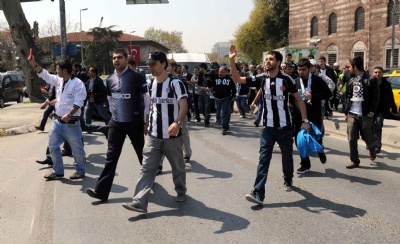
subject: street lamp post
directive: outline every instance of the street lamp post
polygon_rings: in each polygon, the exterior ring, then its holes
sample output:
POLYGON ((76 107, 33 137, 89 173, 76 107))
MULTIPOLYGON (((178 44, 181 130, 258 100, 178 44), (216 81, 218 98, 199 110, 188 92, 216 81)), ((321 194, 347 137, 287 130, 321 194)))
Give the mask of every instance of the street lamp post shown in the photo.
POLYGON ((83 52, 83 48, 82 33, 82 26, 81 15, 82 11, 85 11, 89 9, 87 8, 82 8, 84 9, 80 9, 80 33, 81 49, 81 61, 83 67, 84 65, 83 52))

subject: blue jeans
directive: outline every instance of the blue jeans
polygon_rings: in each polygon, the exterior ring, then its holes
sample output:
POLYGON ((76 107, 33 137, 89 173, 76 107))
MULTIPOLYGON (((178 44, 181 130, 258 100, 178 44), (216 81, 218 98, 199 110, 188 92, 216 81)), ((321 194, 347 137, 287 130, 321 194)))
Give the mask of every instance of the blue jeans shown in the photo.
POLYGON ((204 116, 205 121, 205 125, 208 125, 211 116, 210 115, 210 96, 208 95, 199 95, 198 100, 198 105, 200 113, 202 113, 204 116))
POLYGON ((269 168, 270 163, 272 156, 273 148, 276 141, 280 147, 282 158, 282 165, 284 177, 285 181, 292 181, 294 168, 293 161, 293 142, 292 129, 289 127, 285 127, 281 129, 272 127, 265 127, 262 132, 261 136, 260 145, 260 153, 259 162, 257 170, 257 175, 254 186, 254 191, 258 193, 262 201, 265 196, 265 186, 267 179, 269 168))
POLYGON ((243 97, 237 96, 236 99, 237 106, 239 111, 240 115, 244 117, 245 115, 245 110, 247 106, 246 99, 247 101, 247 97, 243 97))
POLYGON ((96 104, 93 102, 88 101, 88 102, 85 108, 85 120, 86 124, 91 124, 92 122, 92 114, 93 110, 96 110, 106 123, 107 125, 111 117, 106 110, 106 108, 102 105, 104 104, 96 104))
POLYGON ((380 112, 376 114, 374 118, 375 121, 374 126, 374 137, 376 145, 377 148, 381 149, 382 145, 381 138, 382 140, 382 130, 384 123, 384 115, 380 112))
POLYGON ((219 115, 219 118, 221 122, 223 131, 224 130, 229 130, 229 125, 231 113, 230 112, 230 100, 232 100, 228 97, 229 98, 219 99, 215 99, 215 104, 216 110, 219 115))
POLYGON ((259 99, 257 103, 258 105, 258 109, 257 116, 255 121, 258 125, 260 123, 263 113, 263 103, 261 99, 259 99))
POLYGON ((74 159, 74 165, 77 173, 81 174, 85 174, 86 165, 85 152, 83 147, 82 136, 82 132, 79 121, 74 124, 61 123, 56 119, 54 119, 49 134, 49 145, 50 154, 54 164, 53 169, 53 173, 58 174, 64 174, 64 169, 60 146, 65 140, 70 144, 72 151, 74 159))
POLYGON ((43 115, 42 119, 40 123, 40 127, 44 129, 47 122, 47 120, 49 116, 54 110, 55 109, 54 106, 49 105, 45 110, 43 114, 43 115))

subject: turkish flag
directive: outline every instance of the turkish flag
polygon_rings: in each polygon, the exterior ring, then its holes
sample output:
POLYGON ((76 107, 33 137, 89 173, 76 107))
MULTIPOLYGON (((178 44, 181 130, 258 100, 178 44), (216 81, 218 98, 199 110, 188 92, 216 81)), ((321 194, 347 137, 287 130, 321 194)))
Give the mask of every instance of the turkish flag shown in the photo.
POLYGON ((128 48, 129 54, 135 61, 138 66, 139 66, 140 62, 140 46, 136 45, 128 45, 128 48))

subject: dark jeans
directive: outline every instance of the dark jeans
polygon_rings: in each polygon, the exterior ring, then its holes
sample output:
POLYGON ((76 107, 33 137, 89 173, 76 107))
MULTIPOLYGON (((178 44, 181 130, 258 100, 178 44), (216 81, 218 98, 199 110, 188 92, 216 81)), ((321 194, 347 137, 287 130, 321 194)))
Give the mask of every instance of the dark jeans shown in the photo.
POLYGON ((48 119, 49 115, 55 110, 54 106, 49 105, 45 110, 43 114, 42 120, 41 120, 40 124, 40 128, 43 128, 44 129, 48 119))
POLYGON ((357 141, 358 141, 360 134, 363 141, 364 140, 366 144, 370 151, 374 151, 376 146, 374 141, 373 132, 373 125, 374 121, 372 117, 364 116, 355 116, 350 114, 348 115, 347 128, 348 138, 350 150, 350 157, 351 161, 357 164, 360 164, 360 160, 359 158, 357 141))
POLYGON ((257 116, 255 121, 258 125, 261 121, 261 120, 263 113, 263 103, 261 99, 260 98, 257 102, 258 106, 258 109, 257 116))
POLYGON ((261 136, 260 145, 260 153, 259 162, 257 170, 257 175, 254 186, 254 191, 258 193, 262 201, 265 195, 265 186, 267 179, 269 168, 270 163, 272 156, 273 148, 276 142, 277 142, 280 148, 282 157, 282 165, 284 177, 285 181, 292 181, 294 168, 293 161, 293 139, 292 128, 288 127, 281 128, 265 127, 262 132, 261 136))
POLYGON ((375 113, 374 120, 374 137, 376 145, 376 147, 380 149, 382 146, 382 141, 381 143, 382 135, 382 130, 384 123, 384 115, 380 112, 376 114, 375 113))
POLYGON ((143 158, 144 136, 144 124, 137 124, 129 122, 117 122, 113 120, 110 120, 109 125, 108 143, 108 147, 106 159, 105 166, 96 184, 95 191, 103 195, 108 197, 111 189, 118 161, 125 141, 126 136, 127 134, 132 143, 140 163, 142 165, 143 158))
POLYGON ((237 106, 239 111, 240 115, 244 117, 246 116, 245 112, 247 104, 246 103, 247 97, 245 97, 237 96, 236 99, 237 106))
POLYGON ((199 95, 198 102, 198 108, 200 112, 200 113, 204 115, 204 124, 207 125, 209 124, 210 116, 211 118, 210 111, 210 96, 208 95, 199 95))
POLYGON ((110 114, 106 111, 106 108, 102 105, 104 104, 96 104, 93 102, 88 101, 85 107, 84 113, 85 119, 85 123, 87 124, 91 124, 92 122, 92 114, 93 110, 96 110, 100 117, 102 117, 106 124, 108 124, 108 123, 111 118, 110 114))
POLYGON ((230 110, 230 102, 231 98, 226 98, 222 99, 215 99, 215 105, 217 113, 220 117, 219 118, 221 122, 223 131, 224 130, 229 130, 229 124, 231 115, 230 110))
POLYGON ((196 120, 200 121, 201 120, 200 117, 200 113, 198 104, 199 96, 200 95, 194 94, 193 97, 194 110, 196 118, 196 120))

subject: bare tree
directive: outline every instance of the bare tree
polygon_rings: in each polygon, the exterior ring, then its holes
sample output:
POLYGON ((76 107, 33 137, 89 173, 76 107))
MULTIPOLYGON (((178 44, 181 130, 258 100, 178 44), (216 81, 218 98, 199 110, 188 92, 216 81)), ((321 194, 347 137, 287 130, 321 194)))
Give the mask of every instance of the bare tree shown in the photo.
MULTIPOLYGON (((26 19, 20 2, 13 0, 0 0, 1 5, 5 16, 8 23, 11 34, 12 39, 16 47, 17 54, 20 60, 21 66, 25 68, 23 70, 25 77, 25 82, 28 88, 29 97, 32 102, 42 102, 44 99, 40 91, 40 86, 44 85, 44 81, 38 78, 37 74, 31 66, 27 61, 29 54, 29 48, 32 48, 34 56, 37 56, 37 49, 30 26, 26 19)), ((37 63, 41 65, 40 59, 37 59, 37 63)))

